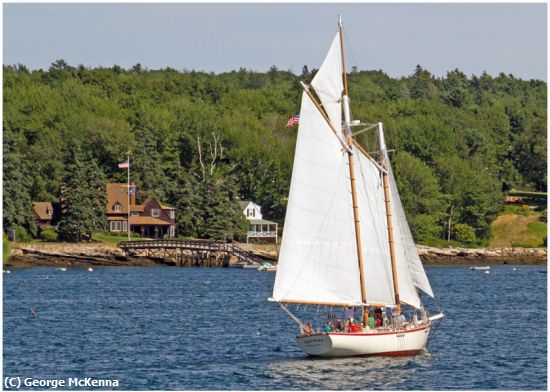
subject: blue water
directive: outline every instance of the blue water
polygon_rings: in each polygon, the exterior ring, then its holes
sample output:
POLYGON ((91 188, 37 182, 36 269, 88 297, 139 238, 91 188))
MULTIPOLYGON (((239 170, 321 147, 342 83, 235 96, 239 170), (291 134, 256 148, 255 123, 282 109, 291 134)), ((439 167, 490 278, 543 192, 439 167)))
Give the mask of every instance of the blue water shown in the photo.
POLYGON ((3 275, 3 377, 33 377, 38 379, 80 377, 119 380, 120 389, 296 390, 323 389, 343 390, 366 389, 415 389, 419 390, 460 389, 547 389, 547 274, 538 273, 541 267, 518 266, 515 272, 511 266, 492 267, 490 275, 460 267, 427 268, 428 274, 439 303, 446 314, 426 352, 416 357, 315 359, 305 357, 295 344, 296 326, 285 313, 266 300, 270 295, 275 274, 267 272, 235 269, 144 268, 96 269, 92 272, 82 269, 73 269, 63 272, 48 268, 16 270, 3 275), (38 312, 38 317, 31 318, 31 307, 38 312))

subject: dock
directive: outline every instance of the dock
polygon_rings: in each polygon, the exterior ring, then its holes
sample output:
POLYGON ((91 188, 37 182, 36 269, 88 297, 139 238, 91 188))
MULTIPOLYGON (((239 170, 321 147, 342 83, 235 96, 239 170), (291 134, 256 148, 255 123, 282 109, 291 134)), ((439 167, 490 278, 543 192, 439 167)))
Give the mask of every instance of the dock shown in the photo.
POLYGON ((137 240, 135 241, 125 241, 118 243, 118 247, 122 249, 127 256, 140 256, 152 258, 160 258, 173 261, 177 266, 184 267, 230 267, 230 256, 235 256, 238 260, 237 264, 241 266, 249 266, 259 265, 264 259, 240 247, 234 243, 228 243, 221 241, 197 240, 137 240))

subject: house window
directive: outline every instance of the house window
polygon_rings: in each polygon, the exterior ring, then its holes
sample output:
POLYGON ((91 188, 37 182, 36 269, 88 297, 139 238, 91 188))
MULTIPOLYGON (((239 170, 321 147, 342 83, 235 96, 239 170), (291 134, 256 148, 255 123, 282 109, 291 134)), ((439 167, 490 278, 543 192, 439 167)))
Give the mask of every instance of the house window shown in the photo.
POLYGON ((53 210, 50 209, 49 211, 48 209, 48 213, 51 217, 53 214, 53 210))
POLYGON ((174 237, 175 235, 175 228, 174 226, 170 226, 170 237, 174 237))
POLYGON ((133 212, 132 211, 131 216, 139 216, 139 212, 133 212))
POLYGON ((170 219, 175 219, 175 212, 174 210, 170 210, 170 219))
POLYGON ((127 231, 128 230, 127 221, 123 221, 122 224, 122 229, 123 231, 127 231))
MULTIPOLYGON (((121 221, 111 221, 110 224, 110 231, 121 231, 123 226, 121 221)), ((126 221, 123 222, 126 224, 126 221)), ((126 230, 125 228, 124 230, 126 230)))
POLYGON ((114 205, 114 211, 121 211, 121 207, 122 207, 121 205, 117 203, 117 204, 114 205))
POLYGON ((160 213, 160 210, 156 208, 152 208, 151 211, 151 216, 154 217, 159 217, 160 213))

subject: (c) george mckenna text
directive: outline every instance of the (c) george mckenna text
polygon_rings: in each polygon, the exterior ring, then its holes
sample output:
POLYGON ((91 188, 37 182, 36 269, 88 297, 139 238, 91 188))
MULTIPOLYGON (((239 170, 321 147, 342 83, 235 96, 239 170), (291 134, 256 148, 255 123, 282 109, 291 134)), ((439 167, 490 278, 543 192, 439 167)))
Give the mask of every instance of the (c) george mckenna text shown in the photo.
POLYGON ((49 387, 53 389, 60 387, 119 387, 119 379, 96 379, 89 377, 79 378, 75 377, 64 379, 47 379, 25 378, 23 381, 24 386, 29 387, 49 387))

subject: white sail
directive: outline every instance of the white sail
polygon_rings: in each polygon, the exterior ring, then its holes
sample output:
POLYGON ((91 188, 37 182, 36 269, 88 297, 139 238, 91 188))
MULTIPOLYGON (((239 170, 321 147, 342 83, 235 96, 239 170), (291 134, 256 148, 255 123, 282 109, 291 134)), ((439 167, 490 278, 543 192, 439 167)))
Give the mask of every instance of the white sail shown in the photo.
POLYGON ((316 74, 311 83, 331 121, 334 127, 339 130, 341 128, 342 108, 341 104, 343 87, 343 67, 341 57, 340 33, 337 31, 329 51, 322 65, 316 74))
MULTIPOLYGON (((403 259, 403 262, 398 264, 409 271, 406 277, 410 276, 413 285, 427 294, 432 298, 434 295, 419 256, 411 233, 399 195, 395 179, 389 163, 389 159, 386 152, 386 159, 388 163, 388 174, 390 186, 390 199, 392 203, 392 210, 395 246, 398 257, 403 259)), ((407 280, 405 296, 401 293, 401 300, 412 305, 409 301, 414 300, 415 304, 420 304, 416 292, 412 293, 413 289, 407 280)), ((401 291, 401 271, 399 271, 398 279, 401 291)))
POLYGON ((303 93, 300 118, 286 218, 273 294, 273 300, 278 301, 347 304, 361 304, 361 295, 358 263, 357 259, 348 157, 337 138, 308 96, 303 93))
POLYGON ((374 304, 391 306, 395 304, 388 235, 386 220, 383 184, 380 171, 373 162, 355 147, 353 149, 355 166, 357 197, 358 201, 362 251, 363 251, 363 267, 365 276, 366 298, 368 304, 374 304))

